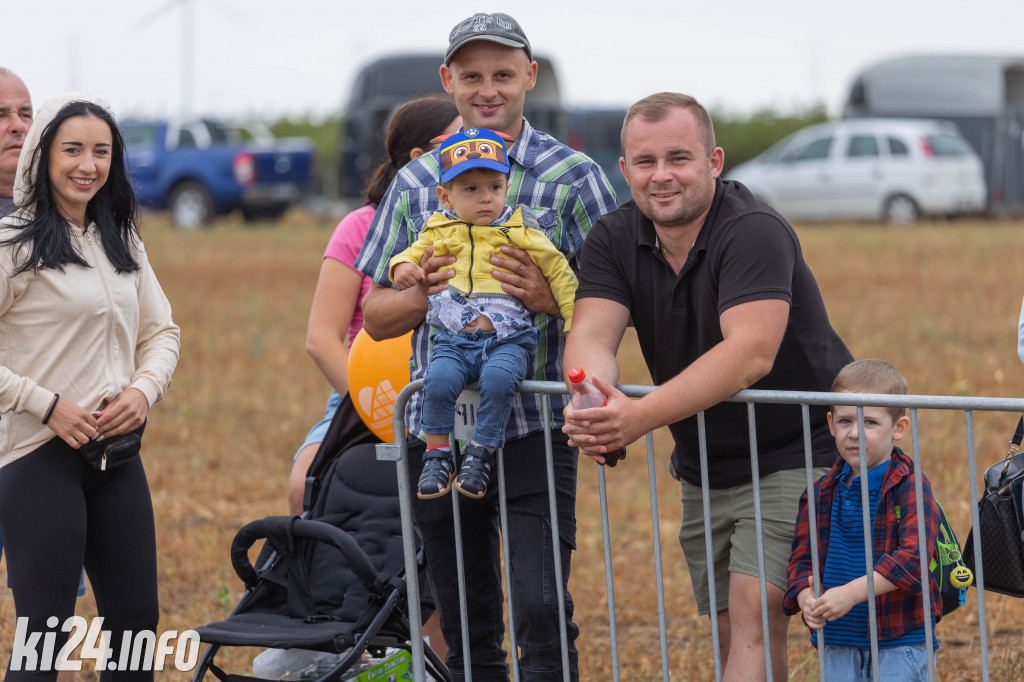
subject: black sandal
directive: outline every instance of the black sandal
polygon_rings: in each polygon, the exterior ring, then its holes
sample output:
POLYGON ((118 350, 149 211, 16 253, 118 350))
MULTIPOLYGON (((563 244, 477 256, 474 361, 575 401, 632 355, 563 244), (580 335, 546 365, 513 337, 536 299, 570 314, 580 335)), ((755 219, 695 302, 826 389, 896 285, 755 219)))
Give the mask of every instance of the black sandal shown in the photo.
POLYGON ((430 499, 442 496, 449 492, 454 474, 454 459, 450 451, 445 451, 443 455, 435 455, 430 450, 424 456, 424 466, 418 482, 417 498, 422 499, 430 499))
POLYGON ((485 447, 477 445, 469 445, 464 452, 465 458, 457 479, 455 485, 459 492, 468 497, 475 499, 480 499, 486 494, 489 481, 489 477, 495 461, 494 453, 488 451, 485 447))

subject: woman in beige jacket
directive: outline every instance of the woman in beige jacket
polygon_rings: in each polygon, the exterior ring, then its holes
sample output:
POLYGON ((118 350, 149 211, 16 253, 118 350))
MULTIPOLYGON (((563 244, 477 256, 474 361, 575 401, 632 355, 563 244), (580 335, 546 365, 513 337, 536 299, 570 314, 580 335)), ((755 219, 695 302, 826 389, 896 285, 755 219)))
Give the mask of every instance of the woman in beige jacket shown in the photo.
MULTIPOLYGON (((80 569, 85 565, 105 630, 110 630, 111 660, 118 661, 122 641, 142 631, 156 631, 158 616, 155 534, 151 501, 141 456, 105 470, 92 467, 79 450, 83 445, 124 434, 143 426, 151 406, 165 394, 178 359, 179 328, 173 323, 169 304, 151 268, 136 225, 136 202, 126 169, 124 143, 111 113, 89 97, 70 95, 52 99, 41 107, 24 143, 15 184, 15 213, 0 221, 0 517, 19 625, 19 641, 37 649, 36 670, 14 670, 35 659, 16 650, 6 680, 56 679, 46 648, 47 633, 56 633, 55 653, 66 639, 65 621, 73 615, 80 569)), ((153 680, 153 671, 105 671, 100 680, 153 680)))

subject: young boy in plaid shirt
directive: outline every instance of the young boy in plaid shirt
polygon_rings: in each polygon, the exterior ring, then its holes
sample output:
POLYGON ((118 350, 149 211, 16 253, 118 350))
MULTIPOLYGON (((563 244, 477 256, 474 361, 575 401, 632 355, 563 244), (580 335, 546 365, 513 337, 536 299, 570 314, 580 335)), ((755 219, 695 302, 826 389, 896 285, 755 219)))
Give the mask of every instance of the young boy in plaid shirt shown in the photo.
MULTIPOLYGON (((939 586, 919 560, 917 501, 912 460, 893 444, 905 436, 911 423, 903 408, 863 407, 866 467, 861 467, 857 407, 836 405, 827 416, 841 459, 815 485, 817 539, 822 573, 821 595, 816 598, 813 581, 806 491, 801 499, 788 572, 789 587, 782 607, 789 616, 799 612, 811 632, 811 643, 818 647, 818 631, 824 631, 826 676, 831 681, 872 680, 861 488, 866 468, 872 533, 872 558, 878 632, 879 666, 883 680, 927 680, 927 659, 921 574, 929 576, 933 623, 942 616, 939 586)), ((897 368, 882 360, 863 360, 849 364, 840 371, 831 389, 835 392, 905 395, 907 382, 897 368)), ((940 514, 926 476, 921 473, 927 557, 934 555, 940 514)))

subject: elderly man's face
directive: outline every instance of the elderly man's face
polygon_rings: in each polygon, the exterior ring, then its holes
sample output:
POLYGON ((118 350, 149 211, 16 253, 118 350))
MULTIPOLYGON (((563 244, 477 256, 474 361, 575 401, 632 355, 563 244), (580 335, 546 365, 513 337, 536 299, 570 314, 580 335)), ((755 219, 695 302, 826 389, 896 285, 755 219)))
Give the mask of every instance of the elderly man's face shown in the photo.
POLYGON ((2 74, 0 78, 0 194, 11 194, 19 157, 26 134, 32 122, 32 106, 27 88, 20 79, 12 74, 2 74))

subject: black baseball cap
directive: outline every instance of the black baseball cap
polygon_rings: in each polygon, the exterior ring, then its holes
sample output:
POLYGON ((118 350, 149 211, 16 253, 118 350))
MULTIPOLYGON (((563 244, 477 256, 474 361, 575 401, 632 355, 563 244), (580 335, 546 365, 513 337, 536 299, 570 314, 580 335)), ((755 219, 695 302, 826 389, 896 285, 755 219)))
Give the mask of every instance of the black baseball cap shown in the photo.
POLYGON ((515 19, 504 13, 478 13, 460 22, 452 30, 449 37, 449 44, 445 57, 445 65, 449 64, 456 51, 469 42, 477 40, 486 40, 510 47, 524 49, 529 60, 533 62, 531 46, 522 29, 515 19))

